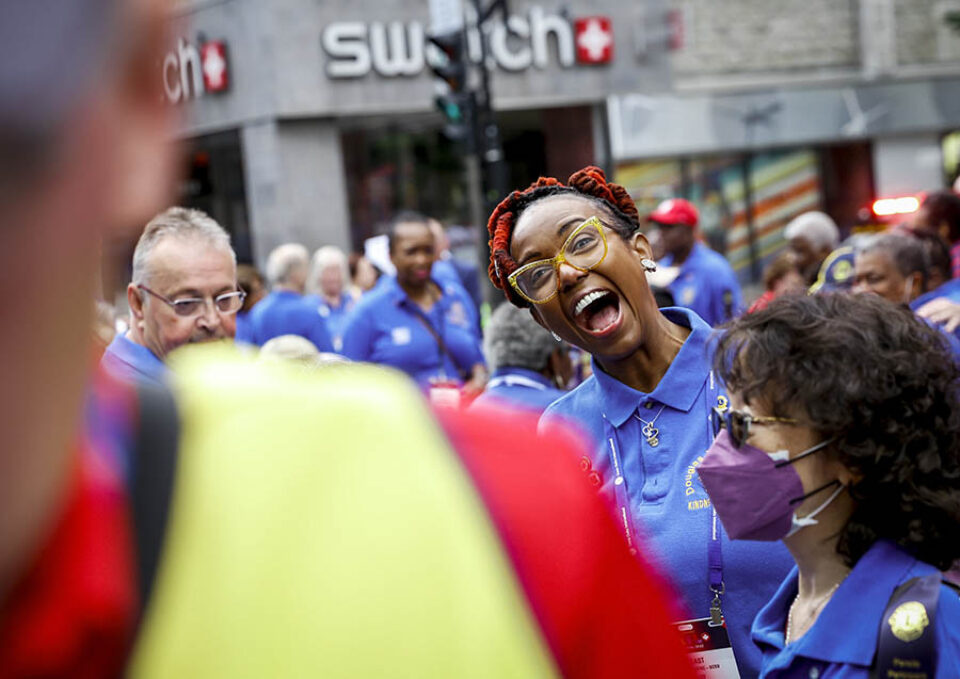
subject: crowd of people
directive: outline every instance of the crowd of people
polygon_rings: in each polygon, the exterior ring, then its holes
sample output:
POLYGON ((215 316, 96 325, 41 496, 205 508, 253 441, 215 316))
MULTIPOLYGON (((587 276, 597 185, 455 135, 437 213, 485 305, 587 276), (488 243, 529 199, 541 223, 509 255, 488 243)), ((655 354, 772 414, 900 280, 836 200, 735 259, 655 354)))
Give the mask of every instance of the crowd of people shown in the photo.
POLYGON ((489 280, 506 297, 483 325, 475 267, 451 257, 442 224, 417 212, 398 213, 385 232, 393 273, 334 248, 284 243, 267 255, 263 272, 237 261, 227 231, 200 210, 171 206, 177 153, 167 134, 174 113, 143 83, 165 41, 166 11, 160 0, 37 0, 0 5, 0 214, 2 421, 0 428, 0 677, 511 676, 515 677, 960 677, 960 596, 950 579, 960 557, 960 197, 948 190, 929 193, 917 213, 881 233, 846 238, 824 212, 800 214, 784 228, 787 247, 768 264, 763 295, 747 309, 735 271, 701 241, 696 206, 674 197, 642 216, 632 196, 594 166, 563 180, 545 177, 504 197, 489 218, 489 280), (96 294, 103 265, 129 271, 124 325, 114 334, 111 309, 96 294), (111 261, 104 243, 135 241, 131 262, 111 261), (70 95, 54 97, 30 85, 41 77, 70 95))

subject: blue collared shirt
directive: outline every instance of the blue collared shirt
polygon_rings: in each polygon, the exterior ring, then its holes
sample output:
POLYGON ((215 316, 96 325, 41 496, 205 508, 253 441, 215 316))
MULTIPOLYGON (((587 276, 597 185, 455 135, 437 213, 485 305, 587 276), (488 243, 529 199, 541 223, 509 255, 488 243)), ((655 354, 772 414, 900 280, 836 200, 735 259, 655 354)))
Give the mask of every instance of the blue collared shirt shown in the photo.
MULTIPOLYGON (((960 279, 952 279, 939 286, 934 290, 921 295, 909 304, 911 310, 916 311, 925 304, 935 299, 944 298, 952 302, 960 303, 960 279)), ((947 332, 943 326, 926 321, 931 327, 935 327, 943 333, 953 354, 955 361, 960 365, 960 327, 951 333, 947 332)))
POLYGON ((308 295, 303 298, 315 307, 318 313, 325 323, 334 346, 338 351, 341 347, 343 334, 349 314, 354 308, 356 299, 344 290, 336 304, 331 304, 322 295, 316 294, 308 295))
POLYGON ((235 342, 249 344, 253 344, 253 331, 251 323, 251 311, 245 312, 241 311, 236 314, 236 323, 235 342))
MULTIPOLYGON (((878 541, 861 558, 820 613, 812 628, 798 640, 784 647, 785 629, 789 608, 797 594, 797 568, 789 574, 769 603, 759 612, 752 630, 753 639, 763 654, 763 678, 780 679, 818 676, 824 679, 868 679, 876 650, 883 614, 896 587, 912 578, 936 573, 936 568, 918 560, 888 541, 878 541)), ((936 615, 935 630, 939 658, 936 679, 960 678, 960 597, 950 588, 942 586, 936 615)))
POLYGON ((157 384, 162 384, 166 382, 167 369, 163 361, 159 358, 148 348, 132 341, 122 334, 117 334, 108 346, 101 359, 101 366, 110 374, 116 378, 130 382, 145 381, 157 384))
POLYGON ((316 307, 296 292, 285 290, 274 290, 263 299, 250 311, 250 338, 253 344, 261 346, 274 337, 290 334, 302 336, 309 340, 322 352, 333 352, 334 348, 325 323, 318 312, 316 307))
POLYGON ((453 286, 440 286, 442 295, 429 312, 424 312, 409 299, 395 279, 391 277, 362 298, 348 318, 343 338, 343 354, 352 360, 385 364, 406 372, 425 388, 433 379, 460 381, 461 373, 469 374, 475 364, 484 364, 481 346, 464 301, 465 293, 453 286), (417 316, 427 320, 443 340, 454 361, 441 350, 435 338, 417 316))
MULTIPOLYGON (((710 325, 714 326, 724 322, 742 313, 744 307, 739 283, 732 268, 725 258, 698 241, 693 247, 688 257, 680 266, 679 275, 669 286, 675 305, 691 309, 710 325)), ((668 255, 659 262, 664 266, 672 266, 672 256, 668 255)))
POLYGON ((503 367, 494 372, 484 391, 473 403, 471 407, 480 405, 499 404, 506 407, 518 408, 539 414, 543 412, 548 406, 567 392, 558 389, 543 375, 534 371, 517 367, 503 367))
POLYGON ((471 321, 475 333, 477 337, 481 336, 480 318, 477 305, 470 291, 461 277, 454 260, 452 257, 448 259, 439 259, 434 262, 431 272, 432 279, 445 289, 456 288, 460 293, 461 301, 465 306, 467 314, 471 321))
MULTIPOLYGON (((670 320, 692 330, 657 387, 648 394, 632 389, 604 372, 594 359, 594 375, 548 408, 540 422, 546 428, 554 417, 574 423, 596 443, 586 471, 612 504, 615 494, 609 439, 613 437, 618 448, 631 514, 642 541, 652 553, 647 556, 673 581, 691 618, 707 618, 712 597, 708 582, 708 552, 714 512, 696 471, 714 437, 710 416, 713 407, 728 404, 726 392, 712 374, 707 344, 713 330, 688 309, 668 308, 660 311, 670 320), (658 446, 651 446, 641 432, 644 425, 636 416, 653 423, 658 432, 658 446)), ((721 604, 742 679, 758 676, 761 655, 750 640, 750 626, 759 609, 768 601, 793 563, 783 544, 729 540, 723 532, 721 546, 725 592, 721 604)))

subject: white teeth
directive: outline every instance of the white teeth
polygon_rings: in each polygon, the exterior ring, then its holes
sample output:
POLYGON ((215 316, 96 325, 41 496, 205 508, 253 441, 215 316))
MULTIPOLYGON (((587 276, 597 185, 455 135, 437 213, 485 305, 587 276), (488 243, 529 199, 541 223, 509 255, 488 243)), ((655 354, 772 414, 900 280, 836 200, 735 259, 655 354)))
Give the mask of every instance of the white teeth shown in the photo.
POLYGON ((593 291, 581 298, 574 308, 574 314, 575 316, 579 314, 591 303, 608 293, 605 291, 593 291))

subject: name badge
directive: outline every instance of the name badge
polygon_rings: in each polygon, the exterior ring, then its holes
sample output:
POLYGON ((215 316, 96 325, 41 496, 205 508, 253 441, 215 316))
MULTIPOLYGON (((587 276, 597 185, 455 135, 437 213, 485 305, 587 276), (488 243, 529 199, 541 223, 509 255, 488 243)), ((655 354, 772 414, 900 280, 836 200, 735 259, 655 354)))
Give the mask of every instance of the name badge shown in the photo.
POLYGON ((392 328, 391 335, 393 344, 397 346, 408 345, 411 341, 411 331, 409 327, 400 327, 392 328))
POLYGON ((690 658, 698 679, 741 679, 725 625, 710 626, 710 617, 674 623, 690 658))

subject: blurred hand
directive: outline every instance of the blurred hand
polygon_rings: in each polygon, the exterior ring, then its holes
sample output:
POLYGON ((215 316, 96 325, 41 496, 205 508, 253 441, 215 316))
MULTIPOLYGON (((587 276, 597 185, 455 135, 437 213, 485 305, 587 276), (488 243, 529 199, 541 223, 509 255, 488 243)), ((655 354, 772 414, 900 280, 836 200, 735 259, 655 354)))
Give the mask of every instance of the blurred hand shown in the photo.
POLYGON ((960 303, 953 302, 946 298, 937 298, 923 305, 917 310, 917 314, 921 317, 939 325, 943 326, 946 332, 951 333, 955 331, 960 325, 960 303))
POLYGON ((473 367, 470 378, 462 387, 463 396, 469 401, 471 401, 482 393, 488 380, 488 374, 486 369, 482 364, 478 364, 473 367))

